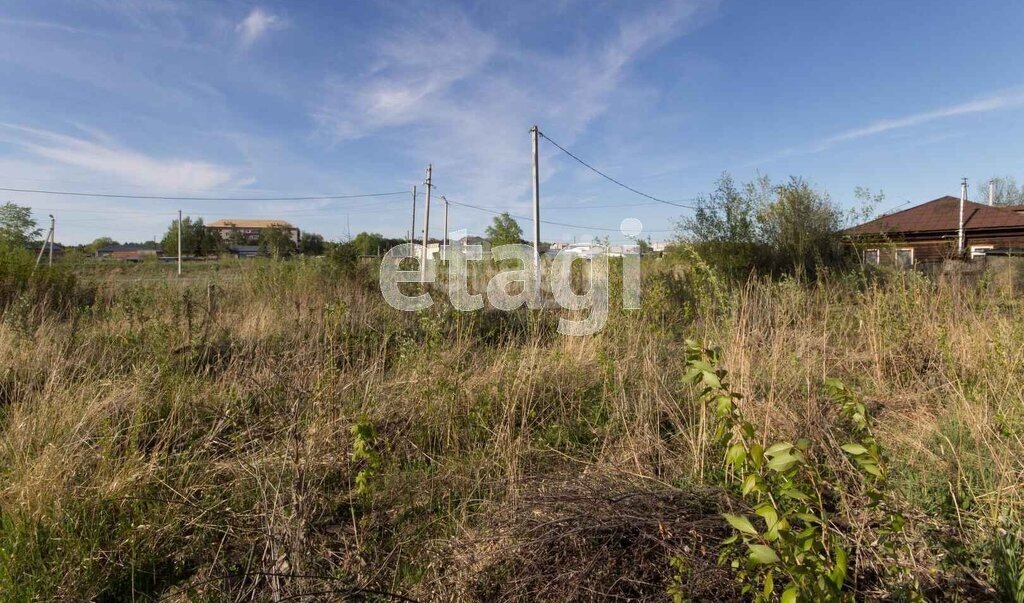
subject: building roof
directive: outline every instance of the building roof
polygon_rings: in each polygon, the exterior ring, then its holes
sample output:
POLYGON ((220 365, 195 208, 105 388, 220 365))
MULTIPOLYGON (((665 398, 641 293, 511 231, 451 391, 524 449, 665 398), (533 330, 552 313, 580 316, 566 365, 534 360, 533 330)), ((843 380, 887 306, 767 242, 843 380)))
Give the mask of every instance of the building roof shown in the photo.
MULTIPOLYGON (((950 196, 945 196, 905 210, 882 216, 866 223, 848 229, 843 233, 851 235, 958 231, 959 209, 960 198, 950 196)), ((964 229, 972 231, 1011 228, 1024 230, 1024 215, 1002 207, 994 207, 969 201, 964 201, 964 229)))
MULTIPOLYGON (((45 249, 49 249, 50 245, 49 241, 37 241, 28 243, 25 248, 38 251, 41 247, 45 249)), ((53 249, 56 251, 60 250, 61 251, 65 249, 64 245, 55 242, 53 245, 53 249)))
POLYGON ((162 251, 162 247, 158 245, 136 244, 111 244, 103 247, 97 250, 98 253, 130 252, 135 251, 162 251))
POLYGON ((285 228, 290 229, 294 228, 288 221, 272 219, 221 219, 208 224, 207 227, 216 228, 285 228))

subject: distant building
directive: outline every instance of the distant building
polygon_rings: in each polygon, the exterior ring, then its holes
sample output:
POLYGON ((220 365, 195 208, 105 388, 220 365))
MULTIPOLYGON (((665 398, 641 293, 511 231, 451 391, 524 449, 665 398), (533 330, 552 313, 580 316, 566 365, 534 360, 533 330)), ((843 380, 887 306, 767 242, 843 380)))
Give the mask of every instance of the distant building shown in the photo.
MULTIPOLYGON (((27 248, 34 256, 38 256, 42 247, 43 251, 43 255, 44 259, 49 257, 50 242, 35 242, 28 245, 27 248)), ((61 244, 55 242, 53 245, 53 257, 58 258, 63 257, 66 248, 61 244)))
POLYGON ((113 244, 97 249, 96 256, 100 258, 133 262, 137 262, 142 261, 148 258, 157 259, 162 250, 159 246, 142 244, 113 244))
POLYGON ((238 246, 258 245, 262 233, 267 230, 274 229, 282 230, 288 233, 289 238, 293 241, 296 248, 300 246, 300 230, 284 220, 248 219, 221 219, 206 225, 207 229, 218 233, 224 240, 238 246))
POLYGON ((240 258, 248 258, 257 257, 262 254, 259 245, 232 245, 228 247, 228 251, 233 255, 240 258))
MULTIPOLYGON (((842 233, 858 250, 864 263, 873 265, 886 264, 907 268, 922 264, 934 263, 957 257, 960 226, 960 198, 952 196, 945 196, 911 208, 883 216, 846 230, 842 233)), ((994 207, 965 200, 963 204, 963 257, 973 259, 983 258, 987 255, 1016 255, 1024 252, 1024 207, 994 207)))

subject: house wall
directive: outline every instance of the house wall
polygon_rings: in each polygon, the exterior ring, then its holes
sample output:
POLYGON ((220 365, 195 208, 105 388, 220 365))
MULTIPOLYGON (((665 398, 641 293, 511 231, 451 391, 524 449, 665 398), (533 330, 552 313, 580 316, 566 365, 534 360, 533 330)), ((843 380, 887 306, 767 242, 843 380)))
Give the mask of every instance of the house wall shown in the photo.
MULTIPOLYGON (((259 242, 260 236, 263 228, 245 228, 208 227, 206 228, 217 232, 223 240, 229 241, 233 232, 238 231, 242 236, 246 242, 254 244, 259 242)), ((299 228, 292 228, 287 230, 296 247, 300 244, 301 237, 299 228)))
MULTIPOLYGON (((865 242, 858 242, 857 246, 863 259, 865 250, 878 248, 881 264, 890 265, 895 263, 895 250, 910 248, 914 250, 914 264, 941 262, 955 257, 957 249, 957 237, 955 233, 907 237, 902 239, 875 243, 865 242)), ((965 248, 969 254, 971 246, 980 245, 990 245, 996 248, 1015 248, 1024 249, 1024 233, 1019 232, 989 233, 976 233, 966 232, 965 237, 965 248)))

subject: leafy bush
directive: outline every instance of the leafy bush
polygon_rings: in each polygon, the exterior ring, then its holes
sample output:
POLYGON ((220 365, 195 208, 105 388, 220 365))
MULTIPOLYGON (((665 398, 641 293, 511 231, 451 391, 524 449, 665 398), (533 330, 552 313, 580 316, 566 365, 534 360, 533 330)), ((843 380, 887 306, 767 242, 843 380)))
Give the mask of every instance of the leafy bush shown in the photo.
POLYGON ((27 250, 0 244, 0 310, 4 310, 21 298, 35 310, 53 310, 64 312, 83 300, 83 296, 76 286, 76 280, 72 273, 60 264, 49 266, 42 264, 36 268, 34 256, 27 250))
MULTIPOLYGON (((701 397, 712 405, 716 423, 714 439, 717 448, 724 452, 725 484, 751 506, 763 527, 759 527, 745 514, 722 514, 736 533, 725 541, 721 561, 730 561, 743 585, 743 593, 758 601, 774 600, 779 589, 781 602, 808 601, 835 601, 853 599, 846 588, 849 552, 857 543, 836 527, 822 495, 829 481, 826 468, 817 466, 809 454, 812 443, 808 440, 780 441, 764 447, 752 423, 744 418, 737 403, 743 397, 729 388, 726 371, 719 367, 719 352, 688 341, 686 381, 700 387, 701 397)), ((881 450, 871 431, 867 408, 839 380, 829 379, 825 383, 831 397, 841 405, 841 414, 851 422, 854 439, 840 447, 862 471, 869 502, 867 509, 881 512, 878 544, 892 560, 904 522, 902 514, 891 504, 881 450)), ((893 563, 891 572, 897 585, 906 581, 893 563)), ((920 599, 912 587, 907 594, 909 599, 920 599)))
POLYGON ((793 177, 786 183, 775 185, 765 176, 738 187, 729 174, 723 174, 712 193, 699 199, 693 216, 685 219, 678 225, 681 241, 690 244, 701 257, 724 275, 734 279, 745 279, 751 271, 773 274, 794 274, 814 276, 820 267, 840 264, 846 256, 837 235, 843 224, 843 214, 827 193, 816 190, 803 179, 793 177))

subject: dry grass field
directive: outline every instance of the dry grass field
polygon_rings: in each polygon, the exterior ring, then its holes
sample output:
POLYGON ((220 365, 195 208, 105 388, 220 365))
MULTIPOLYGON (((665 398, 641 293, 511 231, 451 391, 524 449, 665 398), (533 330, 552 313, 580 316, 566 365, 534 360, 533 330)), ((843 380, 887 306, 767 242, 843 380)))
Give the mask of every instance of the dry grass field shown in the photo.
POLYGON ((6 273, 0 334, 0 588, 4 600, 187 601, 480 600, 785 600, 784 585, 816 567, 783 554, 785 537, 775 542, 774 587, 762 589, 766 567, 751 569, 728 539, 737 533, 721 514, 755 516, 737 468, 725 460, 715 409, 687 375, 694 361, 686 339, 721 348, 717 358, 755 443, 800 442, 807 469, 791 478, 762 469, 769 501, 781 483, 808 483, 822 522, 815 550, 832 563, 843 549, 842 598, 862 600, 1024 600, 1024 434, 1024 306, 1016 293, 991 281, 937 284, 912 273, 821 277, 815 282, 754 280, 734 286, 693 265, 645 264, 643 309, 623 312, 614 301, 607 327, 590 338, 557 335, 558 310, 457 313, 442 301, 419 313, 398 312, 382 302, 373 267, 338 267, 324 260, 301 259, 192 266, 180 281, 169 266, 89 267, 19 281, 12 267, 6 273), (839 447, 853 432, 824 384, 836 377, 868 408, 886 480, 870 483, 839 447), (876 485, 903 526, 887 533, 869 494, 876 485))

